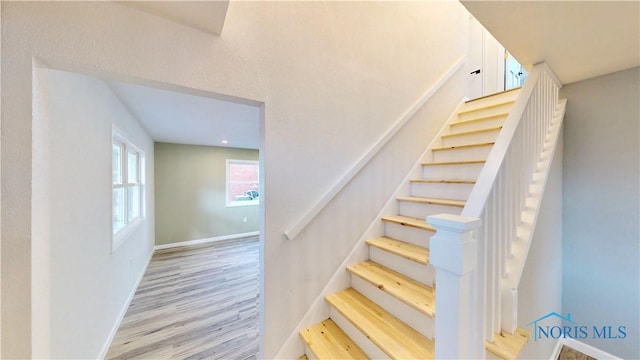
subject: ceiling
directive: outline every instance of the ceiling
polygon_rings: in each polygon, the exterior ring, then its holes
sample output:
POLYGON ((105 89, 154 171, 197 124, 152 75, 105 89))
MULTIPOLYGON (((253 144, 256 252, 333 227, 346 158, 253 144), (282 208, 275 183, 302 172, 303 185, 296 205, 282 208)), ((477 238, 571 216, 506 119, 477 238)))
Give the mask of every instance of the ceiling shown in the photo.
MULTIPOLYGON (((521 64, 528 68, 537 63, 546 61, 556 74, 562 83, 566 84, 640 65, 640 1, 623 2, 607 1, 461 1, 465 6, 521 64)), ((189 94, 131 84, 111 82, 110 85, 116 94, 156 141, 163 142, 259 149, 260 108, 254 106, 189 94)), ((221 33, 229 1, 121 1, 120 4, 158 15, 217 35, 221 33)))
MULTIPOLYGON (((112 81, 108 83, 114 92, 155 141, 173 143, 255 149, 259 149, 259 133, 260 111, 259 107, 230 101, 138 85, 112 81)), ((221 34, 230 0, 216 0, 214 1, 117 1, 120 4, 146 12, 217 35, 221 34)))
POLYGON ((169 19, 219 36, 222 31, 229 3, 229 0, 216 0, 214 1, 118 1, 120 4, 131 7, 169 19))
POLYGON ((132 84, 110 81, 109 85, 117 96, 156 142, 160 142, 253 149, 259 149, 260 108, 256 106, 221 100, 210 97, 206 97, 132 84))
POLYGON ((614 1, 460 1, 526 69, 545 60, 562 83, 566 84, 634 67, 640 66, 640 2, 634 1, 620 2, 614 1))

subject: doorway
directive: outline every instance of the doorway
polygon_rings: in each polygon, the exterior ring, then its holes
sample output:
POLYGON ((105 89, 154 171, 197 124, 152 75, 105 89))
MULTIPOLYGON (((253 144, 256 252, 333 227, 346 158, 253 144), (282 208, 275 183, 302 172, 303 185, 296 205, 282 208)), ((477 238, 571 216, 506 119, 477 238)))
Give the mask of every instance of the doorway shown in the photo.
POLYGON ((527 78, 528 73, 524 68, 509 52, 505 50, 505 73, 504 77, 505 81, 505 90, 509 90, 523 86, 527 78))
POLYGON ((473 99, 522 86, 526 80, 527 73, 523 66, 511 55, 475 17, 470 16, 469 21, 469 35, 468 58, 469 66, 467 99, 473 99))
MULTIPOLYGON (((110 87, 110 81, 132 84, 131 79, 111 74, 101 74, 100 78, 83 74, 47 68, 40 65, 34 68, 33 107, 33 166, 39 173, 33 177, 33 208, 39 210, 33 214, 32 261, 33 296, 33 328, 37 329, 39 342, 33 345, 34 356, 44 358, 67 357, 88 358, 103 357, 142 276, 154 249, 154 216, 153 166, 154 138, 144 126, 138 123, 131 107, 124 103, 110 87), (116 249, 112 249, 112 163, 111 150, 114 125, 145 153, 147 176, 146 217, 116 249)), ((192 101, 210 99, 253 107, 256 117, 253 130, 256 134, 260 172, 264 174, 263 103, 175 85, 137 79, 135 85, 174 93, 188 97, 192 101)), ((264 245, 264 204, 260 203, 258 213, 260 269, 264 245)), ((181 127, 188 126, 183 116, 175 119, 181 127)), ((164 100, 174 110, 181 106, 164 100)), ((264 182, 260 181, 260 194, 264 193, 264 182)), ((263 283, 262 272, 258 280, 263 283)))

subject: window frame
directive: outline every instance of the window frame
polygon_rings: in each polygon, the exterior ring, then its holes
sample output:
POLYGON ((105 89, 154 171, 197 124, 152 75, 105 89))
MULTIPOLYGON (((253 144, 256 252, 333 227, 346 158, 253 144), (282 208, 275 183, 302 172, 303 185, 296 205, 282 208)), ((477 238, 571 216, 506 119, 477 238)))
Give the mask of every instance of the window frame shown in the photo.
MULTIPOLYGON (((259 192, 260 186, 260 169, 258 160, 246 160, 230 159, 226 159, 226 176, 225 203, 227 207, 256 206, 260 204, 260 196, 259 192), (258 195, 257 199, 253 200, 243 201, 230 201, 230 194, 231 176, 230 167, 235 164, 244 165, 255 165, 257 169, 257 178, 255 182, 257 186, 258 195)), ((255 183, 252 180, 251 183, 255 183)))
POLYGON ((146 217, 145 200, 145 153, 137 146, 132 143, 125 134, 114 125, 112 128, 111 147, 111 211, 112 251, 113 253, 128 237, 131 232, 138 227, 146 217), (114 195, 116 189, 123 189, 123 195, 124 199, 122 212, 124 220, 124 226, 116 230, 115 226, 114 195), (114 145, 120 146, 120 182, 114 182, 114 164, 113 153, 114 145), (131 202, 133 198, 130 194, 130 189, 138 187, 138 204, 137 208, 138 215, 130 219, 130 214, 131 202), (129 179, 129 154, 135 154, 137 162, 136 166, 137 174, 136 179, 129 179))

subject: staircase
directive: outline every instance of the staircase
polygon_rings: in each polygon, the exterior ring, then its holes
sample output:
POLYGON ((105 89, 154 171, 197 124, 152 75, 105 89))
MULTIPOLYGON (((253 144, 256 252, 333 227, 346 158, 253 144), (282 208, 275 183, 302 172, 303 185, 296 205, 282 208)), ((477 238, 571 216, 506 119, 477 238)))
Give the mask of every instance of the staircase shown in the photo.
MULTIPOLYGON (((435 271, 429 263, 429 240, 436 230, 425 221, 427 216, 439 214, 461 214, 478 177, 520 89, 470 101, 463 105, 456 118, 450 122, 448 132, 441 135, 439 146, 432 148, 428 159, 422 166, 422 178, 410 180, 410 194, 398 198, 398 215, 382 217, 386 236, 368 240, 369 260, 346 267, 351 275, 351 287, 325 297, 330 308, 330 318, 301 331, 300 335, 306 346, 306 354, 300 358, 321 359, 360 359, 364 358, 427 359, 434 358, 435 276, 435 271)), ((528 332, 518 328, 513 334, 502 332, 493 336, 493 341, 486 344, 487 356, 514 360, 528 339, 528 332)))

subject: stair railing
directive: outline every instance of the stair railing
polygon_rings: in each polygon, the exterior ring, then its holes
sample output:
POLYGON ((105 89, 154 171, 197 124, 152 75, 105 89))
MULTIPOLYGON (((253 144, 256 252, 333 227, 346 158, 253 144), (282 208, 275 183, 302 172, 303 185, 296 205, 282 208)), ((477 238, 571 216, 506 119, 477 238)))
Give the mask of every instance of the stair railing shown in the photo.
POLYGON ((484 254, 478 260, 479 269, 485 269, 485 278, 486 334, 491 340, 494 333, 502 329, 513 333, 517 326, 517 288, 522 270, 513 268, 523 268, 528 249, 515 248, 516 242, 529 240, 518 238, 518 229, 522 223, 522 215, 525 209, 536 169, 549 133, 557 106, 560 83, 545 62, 533 67, 531 72, 503 127, 461 215, 481 219, 483 226, 477 235, 479 243, 483 245, 484 254), (507 265, 508 260, 512 260, 516 255, 521 258, 521 264, 507 265), (514 254, 517 250, 525 254, 514 254))
POLYGON ((526 259, 538 209, 531 209, 530 198, 535 176, 539 176, 537 168, 552 130, 563 118, 554 120, 559 103, 558 95, 561 84, 546 63, 540 63, 533 67, 504 124, 460 216, 440 215, 432 216, 427 220, 438 230, 431 240, 431 260, 436 269, 436 307, 438 314, 436 318, 436 358, 455 356, 484 357, 484 343, 478 335, 483 334, 486 340, 493 341, 493 335, 503 330, 513 333, 517 326, 517 290, 526 259), (472 298, 458 301, 460 309, 454 309, 451 303, 450 294, 439 294, 455 287, 457 293, 472 298), (451 320, 442 315, 441 308, 449 313, 457 313, 457 326, 451 326, 451 320), (446 265, 446 259, 456 258, 467 261, 456 268, 446 265), (442 339, 438 335, 440 326, 448 330, 448 334, 442 334, 448 344, 440 344, 442 339), (455 286, 443 283, 456 278, 455 286), (476 249, 475 258, 470 252, 476 249), (442 301, 437 300, 442 295, 442 301))

